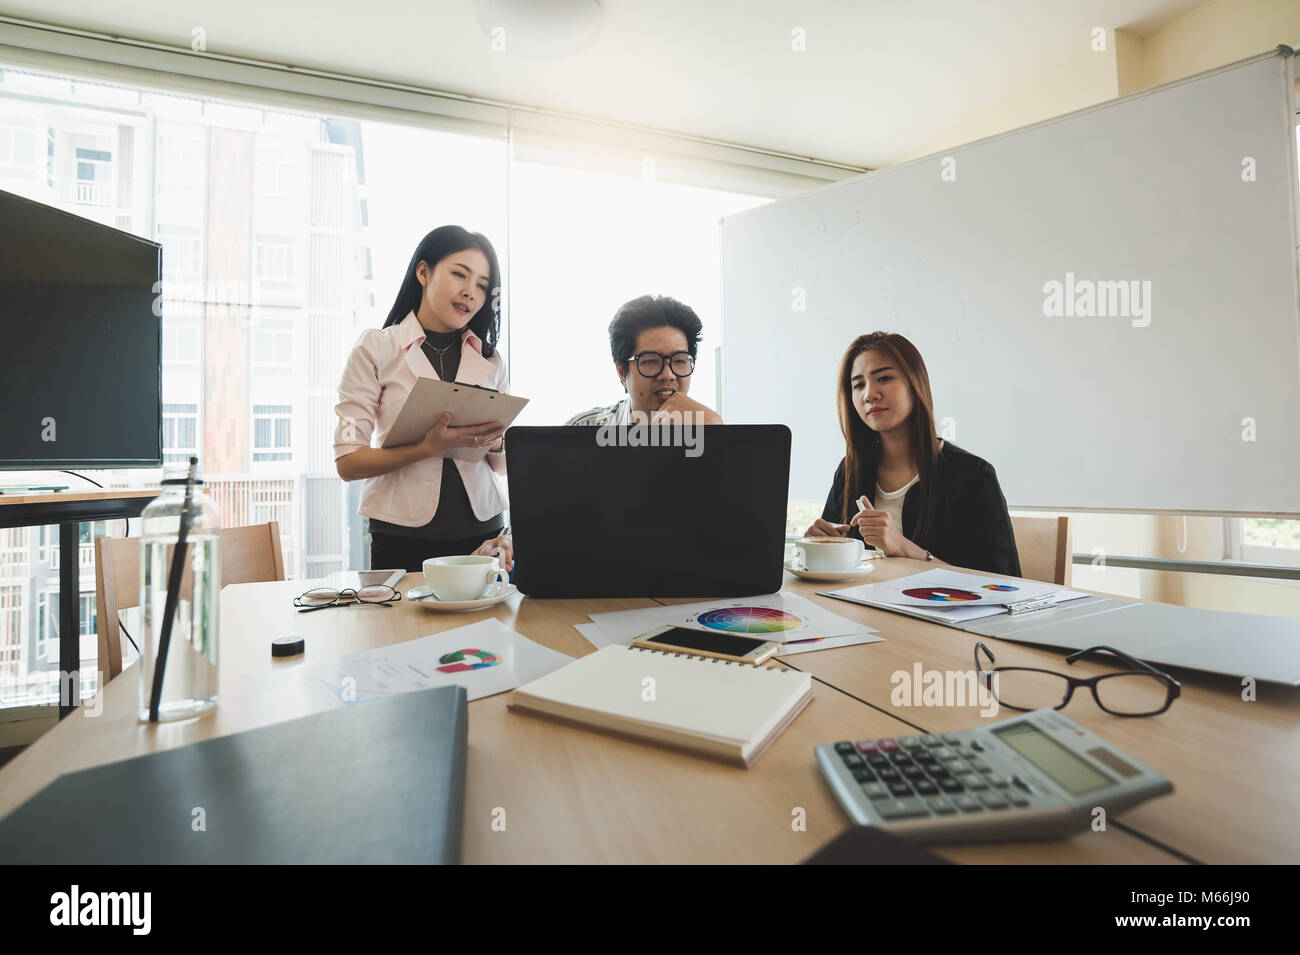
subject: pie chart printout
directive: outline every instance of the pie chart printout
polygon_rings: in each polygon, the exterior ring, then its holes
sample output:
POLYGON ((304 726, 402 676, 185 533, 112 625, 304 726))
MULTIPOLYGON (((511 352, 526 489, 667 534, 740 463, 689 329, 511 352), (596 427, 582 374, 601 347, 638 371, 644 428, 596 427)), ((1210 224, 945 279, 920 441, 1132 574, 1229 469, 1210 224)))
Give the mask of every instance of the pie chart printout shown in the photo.
POLYGON ((800 629, 805 625, 803 619, 797 615, 783 610, 763 607, 732 607, 706 611, 699 614, 695 621, 699 626, 713 630, 734 633, 768 633, 783 632, 800 629))
POLYGON ((439 659, 439 663, 445 664, 436 668, 439 672, 452 673, 470 671, 495 666, 501 663, 501 659, 492 652, 473 648, 454 651, 443 655, 439 659))
POLYGON ((948 587, 925 587, 908 589, 901 592, 906 596, 918 599, 939 602, 954 602, 977 601, 982 599, 980 595, 966 590, 948 587))

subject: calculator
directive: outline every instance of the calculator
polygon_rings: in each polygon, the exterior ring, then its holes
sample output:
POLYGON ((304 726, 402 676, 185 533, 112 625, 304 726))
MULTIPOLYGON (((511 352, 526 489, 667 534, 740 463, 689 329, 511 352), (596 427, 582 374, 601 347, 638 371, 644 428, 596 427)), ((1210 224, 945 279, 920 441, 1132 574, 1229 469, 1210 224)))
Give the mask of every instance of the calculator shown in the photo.
POLYGON ((1101 806, 1109 818, 1146 800, 1173 791, 1172 781, 1054 710, 1042 709, 974 729, 953 733, 836 742, 816 746, 816 756, 824 776, 844 809, 857 824, 882 828, 918 842, 943 843, 1044 839, 1064 836, 1088 828, 1101 806))

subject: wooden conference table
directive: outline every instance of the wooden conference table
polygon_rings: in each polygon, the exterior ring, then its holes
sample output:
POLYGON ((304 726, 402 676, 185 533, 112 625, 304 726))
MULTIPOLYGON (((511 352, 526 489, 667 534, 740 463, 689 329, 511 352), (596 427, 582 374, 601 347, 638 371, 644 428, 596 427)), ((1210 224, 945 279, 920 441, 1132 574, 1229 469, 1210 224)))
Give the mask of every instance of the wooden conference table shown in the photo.
MULTIPOLYGON (((984 721, 976 708, 894 707, 890 674, 902 669, 971 669, 976 637, 937 624, 815 596, 818 587, 787 575, 785 588, 878 629, 886 642, 798 655, 780 663, 814 675, 815 699, 750 770, 509 712, 506 693, 471 702, 463 858, 467 862, 793 863, 806 858, 850 824, 815 766, 813 747, 823 742, 975 727, 984 721)), ((1124 720, 1101 712, 1090 697, 1075 696, 1066 713, 1175 780, 1176 791, 1113 820, 1103 832, 1090 831, 1058 841, 937 847, 942 854, 962 863, 1067 863, 1294 862, 1300 858, 1300 831, 1293 825, 1300 784, 1300 691, 1261 683, 1258 702, 1242 703, 1236 680, 1181 673, 1183 696, 1160 717, 1124 720)), ((436 614, 403 601, 389 609, 349 608, 299 616, 290 603, 302 581, 234 585, 222 591, 222 702, 213 714, 181 725, 141 726, 135 719, 137 676, 131 668, 0 771, 0 817, 15 808, 59 774, 304 715, 295 696, 247 691, 270 671, 408 640, 493 616, 535 642, 577 657, 593 649, 573 628, 591 613, 654 606, 649 599, 543 600, 518 597, 477 614, 436 614), (270 639, 289 634, 306 637, 306 656, 277 662, 269 654, 270 639)), ((1064 666, 1062 652, 985 639, 1003 665, 1064 666)), ((920 561, 880 560, 871 579, 886 579, 926 569, 920 561)), ((1086 661, 1071 668, 1090 675, 1107 667, 1086 661)), ((403 590, 421 583, 420 575, 407 575, 403 590)))

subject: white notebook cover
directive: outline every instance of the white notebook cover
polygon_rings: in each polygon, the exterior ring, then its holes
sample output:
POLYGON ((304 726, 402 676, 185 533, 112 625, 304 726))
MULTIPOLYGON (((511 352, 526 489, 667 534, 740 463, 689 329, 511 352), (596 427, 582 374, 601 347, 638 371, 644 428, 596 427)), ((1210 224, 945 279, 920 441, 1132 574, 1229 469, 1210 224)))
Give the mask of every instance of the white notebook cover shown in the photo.
POLYGON ((749 765, 812 698, 812 682, 809 674, 778 667, 759 667, 687 655, 610 645, 518 689, 511 694, 510 708, 531 711, 588 726, 716 756, 749 765))

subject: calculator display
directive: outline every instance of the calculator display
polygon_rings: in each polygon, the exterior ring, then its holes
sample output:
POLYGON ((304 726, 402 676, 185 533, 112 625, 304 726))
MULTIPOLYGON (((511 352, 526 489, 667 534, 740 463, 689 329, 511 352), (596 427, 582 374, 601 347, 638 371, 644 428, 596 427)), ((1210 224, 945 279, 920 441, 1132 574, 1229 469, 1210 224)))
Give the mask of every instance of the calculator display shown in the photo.
POLYGON ((992 731, 999 739, 1026 758, 1036 767, 1073 795, 1087 793, 1113 783, 1112 779, 1105 775, 1057 741, 1027 722, 1021 721, 992 731))

